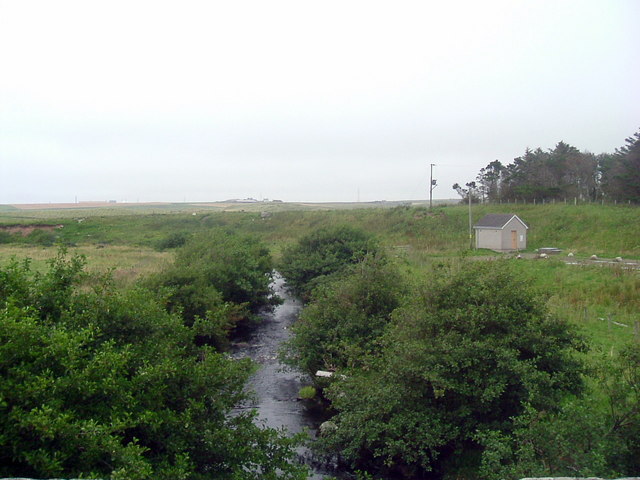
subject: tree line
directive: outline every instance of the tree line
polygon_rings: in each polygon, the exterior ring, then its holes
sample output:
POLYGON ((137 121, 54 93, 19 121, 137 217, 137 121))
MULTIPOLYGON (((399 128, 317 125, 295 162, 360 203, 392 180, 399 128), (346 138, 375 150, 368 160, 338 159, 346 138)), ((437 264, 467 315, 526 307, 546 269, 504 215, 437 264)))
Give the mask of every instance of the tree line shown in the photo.
POLYGON ((552 149, 526 149, 525 153, 506 165, 496 159, 480 170, 475 180, 466 184, 467 189, 457 183, 452 186, 467 202, 469 194, 473 202, 512 202, 516 201, 533 202, 575 200, 594 202, 599 201, 640 203, 640 130, 625 140, 625 144, 613 153, 592 154, 561 141, 552 149))

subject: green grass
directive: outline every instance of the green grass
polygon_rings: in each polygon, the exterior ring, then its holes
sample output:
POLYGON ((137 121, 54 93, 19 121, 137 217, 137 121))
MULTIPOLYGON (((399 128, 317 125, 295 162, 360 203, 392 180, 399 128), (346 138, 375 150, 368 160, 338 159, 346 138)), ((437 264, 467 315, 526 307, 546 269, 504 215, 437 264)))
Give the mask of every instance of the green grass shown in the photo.
MULTIPOLYGON (((552 246, 584 256, 596 255, 607 257, 623 256, 629 258, 640 258, 640 208, 623 206, 571 205, 556 204, 539 206, 527 205, 476 205, 471 209, 474 222, 488 213, 516 213, 531 227, 528 233, 528 250, 552 246)), ((286 212, 275 214, 269 219, 275 232, 289 231, 289 236, 296 231, 302 232, 308 229, 344 223, 363 228, 380 236, 387 245, 409 245, 416 250, 438 256, 456 254, 468 248, 468 210, 466 206, 446 206, 430 210, 424 207, 333 211, 329 212, 286 212)), ((256 224, 256 230, 266 233, 262 225, 256 224)))
POLYGON ((298 393, 299 398, 308 400, 313 399, 316 395, 316 389, 312 386, 303 386, 299 391, 299 395, 298 393))
MULTIPOLYGON (((466 205, 440 206, 430 210, 423 206, 414 207, 358 204, 361 208, 347 208, 348 204, 322 206, 271 203, 267 204, 232 204, 233 209, 252 211, 222 211, 224 203, 213 207, 206 205, 168 204, 162 210, 155 206, 99 208, 80 211, 57 210, 33 211, 4 209, 0 215, 0 224, 31 223, 63 224, 64 228, 55 231, 57 243, 77 246, 74 250, 86 255, 92 269, 115 267, 116 274, 126 283, 159 267, 172 254, 153 251, 159 242, 177 232, 192 234, 213 229, 229 229, 255 235, 264 241, 277 259, 284 248, 312 230, 346 224, 374 233, 388 251, 410 275, 423 275, 434 262, 453 261, 460 256, 490 258, 507 256, 489 251, 468 251, 468 209, 466 205), (259 214, 268 209, 273 214, 264 220, 259 214)), ((613 267, 570 266, 558 261, 527 261, 516 266, 551 294, 549 304, 555 312, 585 327, 598 342, 600 338, 608 346, 633 336, 633 325, 640 307, 640 272, 613 267), (619 327, 609 323, 609 317, 630 327, 619 327)), ((528 239, 529 249, 551 246, 576 253, 577 257, 595 254, 606 257, 640 258, 640 208, 627 206, 550 204, 532 205, 511 204, 507 205, 473 205, 472 212, 474 221, 488 213, 515 213, 530 226, 528 239)), ((57 249, 11 244, 0 244, 0 261, 14 255, 36 257, 36 262, 51 257, 57 249)))
MULTIPOLYGON (((86 271, 94 273, 103 273, 111 270, 114 280, 120 285, 131 285, 139 278, 159 271, 163 265, 173 259, 173 254, 169 252, 158 252, 147 248, 132 246, 108 246, 104 247, 92 245, 84 245, 82 246, 68 248, 68 254, 73 255, 83 255, 87 262, 86 271)), ((47 268, 47 262, 56 257, 60 247, 39 247, 20 245, 0 245, 0 266, 5 265, 14 258, 22 259, 28 257, 32 259, 32 267, 37 271, 44 272, 47 268)))
MULTIPOLYGON (((418 250, 435 255, 452 255, 468 247, 468 208, 464 205, 439 206, 431 210, 423 206, 414 207, 400 206, 390 202, 382 204, 369 203, 357 204, 297 204, 281 203, 231 204, 227 203, 209 204, 128 205, 109 208, 97 208, 46 210, 0 210, 0 224, 31 223, 61 223, 66 226, 60 234, 64 241, 78 243, 106 243, 131 244, 151 246, 164 235, 177 231, 197 231, 217 226, 236 228, 259 235, 272 245, 292 242, 313 228, 346 224, 360 227, 379 235, 387 245, 409 245, 418 250), (259 217, 264 210, 273 215, 266 220, 259 217)), ((528 240, 529 250, 552 246, 584 256, 596 255, 607 257, 621 256, 631 258, 640 258, 640 207, 591 204, 581 205, 549 204, 541 205, 503 204, 499 205, 472 205, 472 217, 474 222, 487 213, 515 213, 529 225, 528 240)))
POLYGON ((579 326, 587 336, 594 347, 605 350, 618 349, 625 344, 637 338, 635 323, 640 320, 638 313, 640 309, 640 270, 626 270, 618 266, 610 267, 569 265, 557 260, 546 261, 531 260, 529 261, 514 261, 515 267, 534 282, 544 293, 549 295, 548 305, 552 313, 579 326), (627 326, 616 325, 616 322, 627 326))

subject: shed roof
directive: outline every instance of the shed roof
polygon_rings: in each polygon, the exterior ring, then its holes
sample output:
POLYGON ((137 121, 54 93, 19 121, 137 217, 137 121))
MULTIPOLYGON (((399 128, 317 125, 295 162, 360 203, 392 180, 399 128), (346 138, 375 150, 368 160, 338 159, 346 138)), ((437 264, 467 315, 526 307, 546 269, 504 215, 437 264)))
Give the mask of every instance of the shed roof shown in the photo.
POLYGON ((528 229, 528 227, 517 215, 513 214, 487 214, 478 221, 474 226, 474 228, 488 228, 501 229, 515 217, 524 227, 528 229))

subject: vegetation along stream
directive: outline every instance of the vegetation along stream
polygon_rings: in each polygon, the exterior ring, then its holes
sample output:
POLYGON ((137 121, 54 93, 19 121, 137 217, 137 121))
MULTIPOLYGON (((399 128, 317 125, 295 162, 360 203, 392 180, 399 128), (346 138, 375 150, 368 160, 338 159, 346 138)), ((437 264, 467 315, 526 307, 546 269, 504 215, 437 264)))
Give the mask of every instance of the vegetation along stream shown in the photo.
MULTIPOLYGON (((291 434, 307 431, 313 439, 322 418, 308 410, 302 402, 298 400, 298 393, 303 383, 304 377, 301 373, 283 365, 278 359, 278 351, 282 343, 290 337, 290 328, 301 309, 301 303, 287 292, 284 280, 280 275, 276 275, 272 286, 276 294, 283 299, 283 303, 275 308, 272 312, 264 313, 264 322, 234 344, 232 356, 237 359, 248 357, 259 364, 260 368, 249 380, 247 388, 254 393, 252 401, 244 405, 240 408, 255 408, 258 413, 258 421, 268 427, 279 429, 284 428, 291 434)), ((312 472, 311 479, 320 479, 337 473, 332 467, 316 460, 308 448, 301 446, 298 450, 301 460, 307 464, 312 472)))
MULTIPOLYGON (((12 234, 0 238, 0 390, 0 478, 66 478, 302 480, 307 479, 515 480, 526 477, 632 477, 640 471, 640 302, 640 277, 630 264, 637 262, 640 210, 623 205, 519 205, 512 211, 532 225, 530 249, 518 260, 486 251, 466 250, 467 205, 435 209, 407 207, 316 212, 277 212, 262 222, 255 212, 87 217, 87 221, 52 219, 52 225, 65 224, 50 237, 12 234), (539 259, 532 250, 552 245, 572 254, 539 259), (317 449, 295 448, 304 430, 317 449), (318 451, 339 460, 339 467, 323 464, 318 451), (42 248, 44 240, 69 245, 68 249, 42 248), (148 262, 142 270, 134 252, 144 251, 148 262), (335 372, 330 380, 315 377, 317 370, 335 372), (285 301, 274 309, 273 290, 285 301), (327 422, 317 439, 315 430, 322 421, 327 422)), ((475 216, 505 212, 503 205, 474 205, 475 216)))

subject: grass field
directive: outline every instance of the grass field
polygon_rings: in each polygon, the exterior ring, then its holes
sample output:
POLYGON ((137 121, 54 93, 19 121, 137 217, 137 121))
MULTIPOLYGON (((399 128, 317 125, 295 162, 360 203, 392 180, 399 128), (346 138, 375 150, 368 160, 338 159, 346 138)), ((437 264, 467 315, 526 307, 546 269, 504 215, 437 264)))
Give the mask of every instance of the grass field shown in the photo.
MULTIPOLYGON (((409 207, 400 202, 327 204, 269 203, 221 203, 200 204, 129 204, 111 207, 28 210, 5 206, 0 209, 0 224, 60 223, 65 227, 60 233, 61 241, 77 243, 97 243, 104 242, 153 246, 153 242, 165 234, 177 231, 192 232, 214 227, 238 228, 261 236, 268 241, 282 242, 292 241, 308 229, 347 223, 381 235, 388 244, 409 244, 421 251, 441 255, 466 249, 468 244, 468 208, 463 205, 437 206, 431 211, 422 203, 409 207), (264 211, 272 216, 266 219, 260 217, 264 211)), ((472 214, 474 222, 487 213, 516 213, 530 226, 528 237, 529 249, 551 246, 573 251, 579 255, 622 256, 640 259, 640 208, 632 206, 547 204, 541 205, 504 204, 500 205, 473 205, 472 214)))
MULTIPOLYGON (((86 267, 87 272, 100 273, 111 271, 116 282, 121 285, 131 285, 140 277, 156 272, 161 269, 163 265, 171 260, 173 255, 171 252, 160 252, 147 248, 135 246, 109 246, 84 245, 75 247, 67 247, 68 254, 85 256, 87 262, 86 267)), ((37 271, 45 271, 48 261, 56 257, 60 247, 56 246, 0 245, 0 266, 5 265, 14 258, 19 259, 30 258, 32 267, 37 271)))
POLYGON ((544 292, 548 295, 548 304, 551 311, 559 317, 568 319, 583 329, 593 347, 605 350, 617 349, 635 338, 640 340, 636 324, 640 319, 640 272, 619 267, 582 266, 570 265, 558 260, 544 261, 533 261, 515 262, 517 268, 530 278, 544 292))
MULTIPOLYGON (((112 269, 115 279, 123 284, 130 284, 138 278, 158 270, 172 258, 172 251, 158 251, 159 242, 177 233, 188 235, 213 229, 229 229, 254 235, 264 240, 277 260, 282 249, 313 229, 348 224, 372 232, 410 275, 424 275, 433 262, 452 261, 461 256, 509 257, 489 251, 469 251, 468 246, 468 208, 462 205, 438 206, 431 210, 422 205, 414 206, 391 204, 291 204, 273 203, 131 205, 103 208, 27 210, 4 206, 0 210, 0 225, 45 223, 64 225, 53 233, 30 238, 17 235, 0 237, 0 264, 12 257, 32 257, 35 268, 43 268, 47 259, 55 255, 59 244, 67 245, 70 252, 86 256, 89 271, 112 269)), ((610 349, 633 337, 640 307, 640 271, 626 271, 619 267, 572 266, 556 260, 546 261, 527 260, 518 262, 516 267, 549 295, 549 304, 553 311, 581 325, 597 345, 610 349)), ((549 204, 545 205, 513 205, 473 205, 472 212, 474 221, 487 213, 515 213, 529 225, 529 251, 542 247, 556 247, 575 253, 577 258, 592 255, 640 259, 640 208, 627 206, 549 204)))

